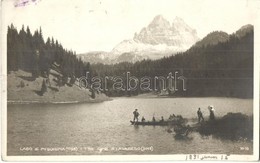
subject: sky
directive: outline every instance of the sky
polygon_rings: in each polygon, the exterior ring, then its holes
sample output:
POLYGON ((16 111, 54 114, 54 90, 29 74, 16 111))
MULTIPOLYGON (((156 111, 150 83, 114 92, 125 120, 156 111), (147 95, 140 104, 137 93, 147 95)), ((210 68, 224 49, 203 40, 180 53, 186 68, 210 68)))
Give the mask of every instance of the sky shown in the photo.
POLYGON ((29 26, 32 32, 41 26, 43 32, 44 40, 48 37, 53 37, 61 42, 64 48, 75 51, 78 53, 82 53, 90 51, 110 51, 118 44, 124 40, 133 38, 135 32, 139 33, 142 28, 147 26, 153 19, 156 15, 161 15, 171 22, 176 16, 182 18, 188 25, 197 30, 198 37, 202 38, 212 31, 221 30, 230 34, 234 32, 244 25, 249 24, 255 24, 258 18, 257 13, 260 8, 259 0, 109 0, 20 0, 4 0, 2 3, 2 17, 4 30, 12 23, 20 30, 23 25, 29 26), (15 5, 25 1, 29 2, 24 6, 15 7, 15 5))

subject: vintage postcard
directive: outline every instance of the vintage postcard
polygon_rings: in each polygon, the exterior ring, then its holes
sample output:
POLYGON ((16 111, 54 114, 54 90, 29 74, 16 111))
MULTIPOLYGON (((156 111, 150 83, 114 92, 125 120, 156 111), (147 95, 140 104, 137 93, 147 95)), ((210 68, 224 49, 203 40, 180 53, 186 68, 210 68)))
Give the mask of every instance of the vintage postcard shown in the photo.
POLYGON ((259 31, 259 17, 260 1, 256 0, 119 0, 61 0, 1 0, 1 60, 2 160, 7 161, 162 161, 184 160, 207 161, 211 160, 226 161, 255 161, 259 159, 259 31))

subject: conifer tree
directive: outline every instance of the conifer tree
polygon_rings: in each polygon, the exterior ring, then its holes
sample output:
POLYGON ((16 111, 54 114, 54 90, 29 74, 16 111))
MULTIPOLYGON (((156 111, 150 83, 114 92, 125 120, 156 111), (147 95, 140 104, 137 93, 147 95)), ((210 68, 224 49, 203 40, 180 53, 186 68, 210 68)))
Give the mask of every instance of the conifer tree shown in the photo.
POLYGON ((47 87, 45 79, 43 79, 41 90, 41 95, 44 95, 45 92, 47 92, 47 87))

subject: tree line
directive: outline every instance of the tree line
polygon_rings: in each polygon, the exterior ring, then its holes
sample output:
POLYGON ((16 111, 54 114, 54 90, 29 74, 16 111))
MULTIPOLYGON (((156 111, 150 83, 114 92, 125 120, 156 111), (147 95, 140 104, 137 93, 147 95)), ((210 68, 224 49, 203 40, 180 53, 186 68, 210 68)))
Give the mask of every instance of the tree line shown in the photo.
POLYGON ((76 56, 76 52, 69 50, 65 49, 58 41, 53 38, 48 37, 45 42, 43 37, 41 28, 32 33, 29 27, 25 29, 24 25, 19 32, 12 23, 8 28, 7 39, 7 72, 16 71, 19 69, 32 73, 32 78, 35 79, 40 76, 47 77, 49 76, 50 70, 51 68, 57 70, 61 75, 60 77, 64 85, 67 82, 69 77, 71 79, 71 83, 75 82, 75 78, 79 77, 84 76, 86 71, 91 71, 90 64, 84 62, 76 56))
MULTIPOLYGON (((254 31, 251 30, 242 36, 237 36, 235 33, 229 36, 228 40, 225 42, 220 42, 215 45, 210 45, 192 46, 189 50, 167 57, 157 60, 144 60, 133 63, 124 62, 111 65, 97 64, 92 65, 94 76, 124 76, 124 73, 129 72, 139 78, 146 76, 154 77, 155 76, 165 76, 170 72, 178 71, 182 75, 187 78, 187 91, 168 92, 170 96, 219 96, 249 98, 253 98, 253 49, 254 31)), ((111 96, 135 95, 143 92, 139 89, 132 92, 110 90, 106 93, 111 96)))

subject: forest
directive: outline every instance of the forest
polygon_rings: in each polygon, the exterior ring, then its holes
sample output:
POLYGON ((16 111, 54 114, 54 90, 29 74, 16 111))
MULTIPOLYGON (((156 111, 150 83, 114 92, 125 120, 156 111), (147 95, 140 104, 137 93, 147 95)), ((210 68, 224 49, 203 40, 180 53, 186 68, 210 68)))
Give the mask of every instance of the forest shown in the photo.
MULTIPOLYGON (((254 33, 253 29, 241 36, 236 35, 236 33, 229 35, 227 42, 220 42, 214 45, 209 44, 205 45, 196 46, 196 44, 186 51, 167 57, 157 60, 144 60, 134 63, 124 62, 111 65, 100 64, 91 64, 83 62, 73 51, 65 49, 58 41, 53 38, 48 38, 44 41, 41 28, 32 34, 28 26, 25 30, 24 25, 19 32, 13 25, 8 26, 7 43, 7 68, 8 72, 12 71, 16 71, 20 69, 31 73, 34 79, 40 76, 48 77, 50 69, 54 69, 60 72, 63 85, 67 83, 69 78, 71 85, 78 78, 85 76, 86 72, 90 72, 91 77, 97 76, 103 78, 106 76, 124 76, 128 72, 138 78, 148 76, 152 78, 156 76, 166 76, 171 72, 178 72, 178 74, 186 78, 186 90, 171 91, 169 88, 166 92, 165 96, 188 97, 194 97, 203 96, 251 98, 253 97, 253 87, 254 37, 254 33)), ((103 92, 109 96, 130 96, 148 92, 137 88, 130 91, 116 90, 112 89, 113 81, 108 81, 108 89, 103 92)), ((178 87, 181 87, 182 82, 177 82, 178 87)), ((158 81, 158 88, 161 88, 161 83, 158 81)), ((161 93, 161 89, 159 89, 154 93, 161 93)))
POLYGON ((22 28, 19 32, 12 24, 8 27, 7 40, 7 69, 8 73, 11 71, 16 71, 20 69, 32 73, 32 80, 34 80, 40 76, 48 78, 50 71, 50 69, 54 69, 60 73, 61 85, 63 85, 69 82, 72 84, 75 82, 76 78, 80 77, 84 75, 86 71, 90 71, 90 63, 84 63, 81 59, 77 57, 75 52, 65 49, 58 41, 48 37, 46 43, 43 37, 41 28, 37 30, 32 34, 29 27, 27 25, 26 31, 23 25, 22 28), (67 80, 70 79, 70 81, 67 80))
MULTIPOLYGON (((168 91, 168 96, 180 96, 189 97, 207 96, 228 97, 251 98, 253 97, 253 78, 254 34, 253 28, 243 35, 239 35, 235 33, 231 34, 226 42, 220 42, 214 45, 205 45, 196 46, 196 44, 186 51, 167 57, 157 60, 144 60, 134 63, 125 62, 112 65, 97 64, 91 65, 92 67, 94 76, 117 76, 115 75, 124 76, 125 72, 129 72, 138 78, 146 76, 154 78, 154 76, 165 76, 171 72, 179 72, 179 74, 185 77, 187 82, 187 91, 179 90, 174 92, 168 91)), ((145 92, 138 89, 132 92, 126 91, 111 90, 106 93, 111 96, 122 96, 126 95, 129 96, 145 92)), ((178 83, 182 85, 182 82, 178 83)))

